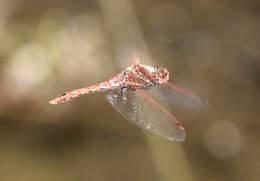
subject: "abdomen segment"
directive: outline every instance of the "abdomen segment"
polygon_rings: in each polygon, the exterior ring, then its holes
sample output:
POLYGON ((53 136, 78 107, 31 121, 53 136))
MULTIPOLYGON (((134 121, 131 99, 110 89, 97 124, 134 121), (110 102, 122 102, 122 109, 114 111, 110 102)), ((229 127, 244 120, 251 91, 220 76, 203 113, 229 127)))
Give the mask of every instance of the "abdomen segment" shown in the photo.
POLYGON ((117 88, 119 88, 121 85, 120 75, 118 75, 108 80, 98 84, 95 84, 95 85, 82 88, 73 90, 72 91, 66 92, 52 100, 48 103, 53 104, 64 103, 70 101, 74 98, 79 97, 82 95, 87 94, 109 90, 117 88))

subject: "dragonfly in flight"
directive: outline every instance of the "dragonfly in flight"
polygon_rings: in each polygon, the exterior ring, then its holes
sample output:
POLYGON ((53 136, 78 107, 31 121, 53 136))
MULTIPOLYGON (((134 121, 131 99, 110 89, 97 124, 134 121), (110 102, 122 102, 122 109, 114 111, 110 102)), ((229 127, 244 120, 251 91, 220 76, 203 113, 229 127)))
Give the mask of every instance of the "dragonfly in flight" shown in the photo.
POLYGON ((185 141, 185 131, 182 125, 168 110, 153 99, 150 95, 146 93, 146 90, 150 90, 157 86, 164 85, 168 86, 172 90, 187 96, 198 103, 203 104, 203 102, 200 97, 194 94, 168 82, 169 78, 169 73, 167 69, 162 67, 145 65, 136 62, 135 64, 125 69, 120 73, 113 77, 103 82, 90 86, 66 92, 52 100, 48 103, 53 104, 64 103, 85 94, 95 93, 96 92, 107 91, 106 98, 113 108, 129 121, 141 128, 148 130, 156 134, 166 138, 172 141, 185 141))

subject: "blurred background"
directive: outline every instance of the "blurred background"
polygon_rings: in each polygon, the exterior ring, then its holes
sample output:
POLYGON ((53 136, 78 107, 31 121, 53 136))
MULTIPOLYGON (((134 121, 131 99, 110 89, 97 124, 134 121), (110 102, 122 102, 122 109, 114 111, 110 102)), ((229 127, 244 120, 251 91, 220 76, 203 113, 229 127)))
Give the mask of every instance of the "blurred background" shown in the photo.
POLYGON ((258 0, 244 1, 225 0, 221 1, 139 0, 83 0, 74 1, 64 0, 0 0, 0 78, 1 92, 0 115, 0 181, 43 180, 63 181, 73 180, 118 181, 146 180, 153 181, 168 181, 172 180, 191 181, 259 180, 260 158, 259 128, 260 74, 260 4, 258 0), (168 109, 181 120, 186 130, 187 137, 184 143, 172 142, 142 130, 127 121, 108 104, 103 93, 93 94, 79 98, 71 103, 53 106, 48 104, 51 99, 64 92, 103 81, 119 73, 129 62, 134 55, 141 57, 143 64, 166 66, 171 74, 171 81, 198 94, 210 104, 209 109, 193 109, 187 106, 168 105, 168 109))

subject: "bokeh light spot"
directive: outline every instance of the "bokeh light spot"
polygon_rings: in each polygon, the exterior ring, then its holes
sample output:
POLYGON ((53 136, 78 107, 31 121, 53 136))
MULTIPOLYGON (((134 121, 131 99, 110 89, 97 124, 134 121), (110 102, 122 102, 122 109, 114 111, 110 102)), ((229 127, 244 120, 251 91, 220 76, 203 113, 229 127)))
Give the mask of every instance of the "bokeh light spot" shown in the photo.
POLYGON ((205 135, 205 143, 208 150, 212 155, 219 159, 222 159, 230 157, 236 155, 240 150, 242 142, 241 134, 239 128, 233 123, 229 121, 217 121, 219 122, 214 122, 208 129, 205 135))
POLYGON ((16 98, 22 95, 30 94, 30 90, 32 90, 35 85, 45 80, 48 76, 50 72, 50 68, 48 60, 49 60, 47 51, 42 47, 36 43, 31 43, 23 46, 15 52, 11 58, 9 63, 5 72, 5 79, 9 81, 8 86, 9 94, 16 98))

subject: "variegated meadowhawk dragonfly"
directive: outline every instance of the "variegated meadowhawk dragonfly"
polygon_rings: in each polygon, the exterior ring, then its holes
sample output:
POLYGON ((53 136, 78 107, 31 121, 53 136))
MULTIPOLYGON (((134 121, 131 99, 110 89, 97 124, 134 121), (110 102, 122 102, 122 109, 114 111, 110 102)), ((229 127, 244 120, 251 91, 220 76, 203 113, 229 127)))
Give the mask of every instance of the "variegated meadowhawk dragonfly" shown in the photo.
POLYGON ((180 141, 184 141, 185 137, 185 133, 184 128, 180 122, 169 112, 161 105, 149 96, 145 91, 161 85, 165 85, 169 87, 173 90, 185 95, 197 102, 202 103, 202 100, 197 96, 175 85, 169 83, 169 73, 166 68, 149 66, 137 63, 132 66, 128 67, 119 74, 103 82, 90 86, 70 91, 62 94, 49 102, 51 104, 64 103, 82 95, 87 94, 104 91, 108 91, 107 99, 114 109, 120 113, 125 118, 139 127, 152 131, 154 133, 164 137, 170 140, 180 141))

